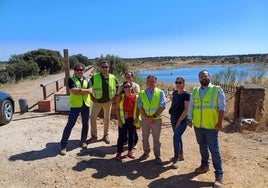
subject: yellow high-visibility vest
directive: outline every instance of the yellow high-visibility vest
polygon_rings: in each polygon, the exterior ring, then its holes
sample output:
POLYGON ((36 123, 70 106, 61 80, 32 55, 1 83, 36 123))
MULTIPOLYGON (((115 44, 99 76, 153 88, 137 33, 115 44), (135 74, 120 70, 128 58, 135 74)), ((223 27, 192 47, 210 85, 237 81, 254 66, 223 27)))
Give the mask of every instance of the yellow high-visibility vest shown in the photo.
MULTIPOLYGON (((100 73, 95 73, 93 77, 94 81, 92 88, 93 90, 93 94, 96 99, 100 99, 103 95, 102 83, 102 79, 100 73)), ((111 99, 115 96, 116 92, 116 80, 114 75, 110 74, 109 75, 109 81, 108 85, 109 89, 109 98, 111 99)))
MULTIPOLYGON (((143 104, 143 109, 144 107, 145 113, 149 116, 150 116, 154 115, 160 106, 161 92, 162 91, 158 88, 156 88, 155 87, 154 92, 151 102, 149 100, 146 94, 145 90, 142 90, 139 95, 141 100, 143 104)), ((161 115, 155 118, 156 119, 162 119, 162 117, 161 115)))
MULTIPOLYGON (((75 108, 82 107, 83 103, 83 101, 86 105, 86 106, 90 107, 90 101, 91 103, 90 96, 89 94, 79 94, 73 95, 75 94, 70 93, 70 106, 71 108, 75 108)), ((89 81, 88 79, 84 79, 83 84, 82 86, 81 84, 77 77, 73 76, 71 79, 73 80, 76 86, 76 88, 85 89, 89 88, 88 87, 89 81)))
POLYGON ((200 87, 196 88, 194 88, 192 93, 193 99, 193 123, 195 127, 200 128, 211 129, 215 129, 216 123, 217 125, 219 115, 218 96, 220 87, 210 84, 212 85, 209 85, 208 89, 202 100, 201 101, 200 94, 200 87))

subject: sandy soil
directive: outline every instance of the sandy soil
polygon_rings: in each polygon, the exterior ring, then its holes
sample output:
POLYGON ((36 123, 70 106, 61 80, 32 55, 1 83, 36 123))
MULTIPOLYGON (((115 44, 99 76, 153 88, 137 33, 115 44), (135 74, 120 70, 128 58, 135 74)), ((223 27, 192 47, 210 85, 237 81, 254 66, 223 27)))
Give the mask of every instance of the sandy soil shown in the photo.
MULTIPOLYGON (((184 144, 185 160, 180 162, 179 169, 172 169, 169 160, 173 156, 172 137, 172 131, 169 121, 169 117, 166 109, 164 112, 163 128, 161 134, 161 152, 164 165, 160 167, 154 163, 152 153, 148 160, 141 162, 136 159, 124 158, 121 163, 114 159, 116 152, 117 128, 115 119, 110 127, 110 132, 111 144, 107 145, 101 141, 88 145, 88 149, 82 151, 79 147, 79 141, 81 129, 81 119, 79 119, 72 132, 69 142, 67 156, 62 156, 58 155, 60 147, 59 143, 63 129, 67 121, 68 115, 53 112, 47 113, 41 113, 36 111, 36 102, 42 98, 42 89, 40 84, 63 75, 59 74, 32 81, 27 81, 0 89, 7 91, 13 95, 16 101, 16 112, 12 122, 7 125, 0 127, 0 159, 1 157, 0 187, 16 188, 19 187, 39 188, 48 187, 99 187, 151 187, 155 188, 172 187, 212 187, 214 180, 214 171, 212 166, 206 174, 198 175, 194 173, 194 169, 200 165, 200 157, 193 129, 187 128, 183 136, 184 144), (19 98, 27 98, 30 109, 28 113, 20 114, 17 102, 19 98)), ((220 132, 220 142, 223 160, 224 170, 224 187, 244 187, 248 188, 257 187, 268 187, 268 136, 267 132, 261 133, 229 133, 220 132)), ((141 130, 138 131, 140 138, 135 154, 138 157, 143 153, 141 143, 141 130)), ((98 137, 102 138, 103 128, 102 120, 100 118, 98 129, 98 137)), ((229 125, 225 121, 224 126, 229 125)))

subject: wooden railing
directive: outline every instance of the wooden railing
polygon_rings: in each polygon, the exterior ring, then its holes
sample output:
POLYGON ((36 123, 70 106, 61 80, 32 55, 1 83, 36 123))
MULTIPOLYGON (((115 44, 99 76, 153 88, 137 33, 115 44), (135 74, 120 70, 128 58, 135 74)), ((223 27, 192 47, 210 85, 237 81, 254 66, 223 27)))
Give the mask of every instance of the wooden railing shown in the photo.
POLYGON ((47 94, 47 86, 53 84, 55 84, 56 88, 56 91, 59 91, 60 87, 58 86, 60 85, 59 82, 62 81, 64 82, 64 79, 66 78, 62 77, 45 83, 40 84, 40 85, 43 89, 43 97, 45 101, 47 98, 48 97, 54 93, 55 92, 47 94))

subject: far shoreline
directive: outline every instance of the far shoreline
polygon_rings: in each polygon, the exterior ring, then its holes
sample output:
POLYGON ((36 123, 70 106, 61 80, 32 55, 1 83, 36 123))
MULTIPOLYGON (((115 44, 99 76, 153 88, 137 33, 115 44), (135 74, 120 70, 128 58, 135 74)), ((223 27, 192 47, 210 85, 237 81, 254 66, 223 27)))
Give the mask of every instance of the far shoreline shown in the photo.
MULTIPOLYGON (((172 66, 170 65, 162 65, 164 64, 158 65, 151 65, 152 64, 151 62, 149 66, 148 64, 144 64, 140 67, 138 66, 134 67, 131 67, 131 71, 135 72, 139 72, 148 70, 163 70, 170 69, 187 68, 195 67, 218 66, 225 66, 229 67, 236 66, 257 66, 260 64, 248 63, 230 64, 229 62, 228 64, 214 63, 198 64, 188 63, 180 64, 178 63, 172 66)), ((268 70, 268 65, 264 65, 266 66, 264 68, 268 70)))

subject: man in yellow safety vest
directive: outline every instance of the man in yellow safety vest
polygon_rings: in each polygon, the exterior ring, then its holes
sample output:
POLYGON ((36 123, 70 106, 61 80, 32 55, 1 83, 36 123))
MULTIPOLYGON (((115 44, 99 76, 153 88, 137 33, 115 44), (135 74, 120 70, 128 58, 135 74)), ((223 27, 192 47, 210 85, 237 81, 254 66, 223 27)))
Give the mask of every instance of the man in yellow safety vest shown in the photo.
POLYGON ((110 68, 110 64, 109 61, 105 60, 100 62, 100 72, 95 73, 91 78, 93 93, 91 96, 91 99, 93 102, 91 109, 90 123, 91 125, 91 138, 87 140, 87 143, 93 143, 97 141, 97 117, 100 111, 103 109, 104 117, 104 131, 102 140, 107 144, 109 144, 110 140, 108 136, 109 132, 110 117, 112 104, 114 99, 115 99, 118 87, 118 83, 114 75, 109 73, 110 68))
POLYGON ((150 149, 149 138, 150 132, 152 132, 153 140, 153 145, 154 151, 155 161, 158 165, 162 165, 162 162, 160 152, 160 147, 161 145, 160 140, 160 136, 162 123, 162 119, 161 114, 165 108, 166 106, 166 100, 164 92, 160 89, 156 87, 156 83, 157 79, 158 78, 153 75, 149 75, 146 79, 147 87, 146 89, 141 91, 138 98, 138 107, 142 118, 141 122, 142 134, 142 141, 144 153, 143 154, 139 159, 144 160, 148 158, 149 157, 150 149))
POLYGON ((201 166, 195 169, 195 172, 199 174, 206 173, 209 169, 209 151, 210 151, 215 172, 215 182, 214 187, 222 187, 223 170, 222 169, 222 159, 220 150, 219 146, 218 133, 222 128, 222 123, 226 106, 225 95, 221 87, 210 84, 210 75, 207 70, 202 70, 199 74, 199 79, 201 87, 194 88, 191 95, 190 100, 188 111, 188 116, 189 120, 188 124, 191 128, 194 124, 194 128, 197 142, 199 144, 199 148, 201 156, 201 166))

